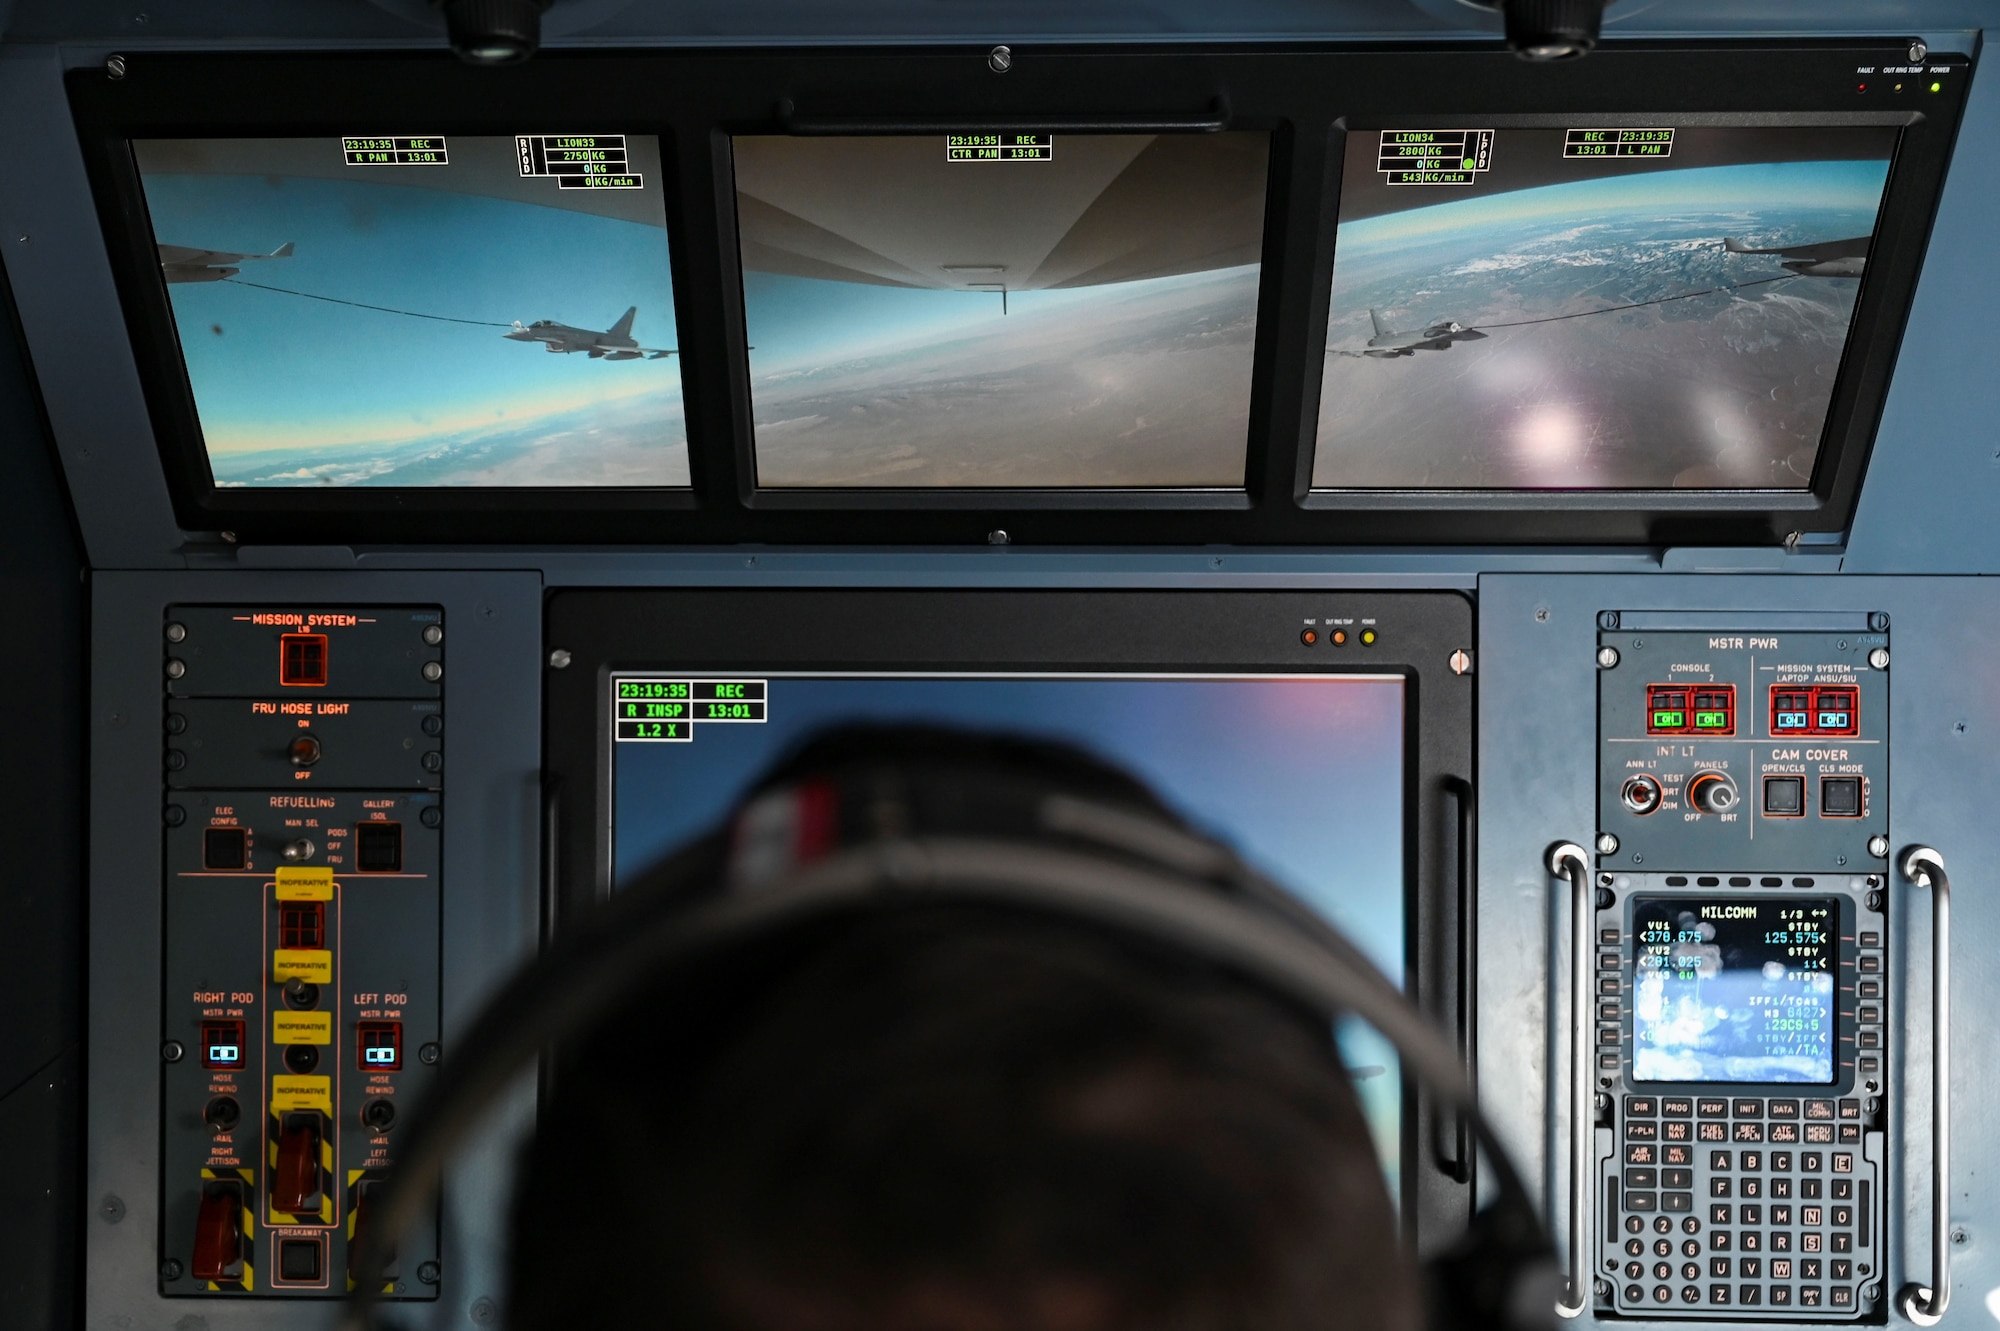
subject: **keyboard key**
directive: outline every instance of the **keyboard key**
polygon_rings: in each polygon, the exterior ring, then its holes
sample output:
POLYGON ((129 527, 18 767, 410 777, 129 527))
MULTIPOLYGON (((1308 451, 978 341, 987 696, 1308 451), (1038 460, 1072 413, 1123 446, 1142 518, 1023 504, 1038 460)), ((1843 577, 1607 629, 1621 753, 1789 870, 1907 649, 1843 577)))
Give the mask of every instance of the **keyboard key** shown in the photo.
POLYGON ((1730 1259, 1726 1257, 1712 1256, 1710 1260, 1710 1273, 1713 1277, 1726 1278, 1731 1274, 1731 1266, 1730 1259))
POLYGON ((1771 1250, 1775 1252, 1788 1252, 1792 1250, 1792 1233, 1787 1230, 1777 1230, 1772 1233, 1770 1237, 1771 1250))
POLYGON ((1793 1184, 1791 1179, 1784 1177, 1778 1177, 1769 1180, 1770 1194, 1773 1198, 1782 1199, 1791 1197, 1793 1184))
POLYGON ((1859 1144, 1861 1140, 1861 1126, 1857 1124, 1838 1124, 1839 1143, 1851 1145, 1859 1144))
POLYGON ((1838 1308, 1852 1308, 1854 1291, 1851 1287, 1834 1287, 1829 1290, 1829 1305, 1838 1308))
POLYGON ((1800 1158, 1800 1164, 1801 1172, 1810 1173, 1817 1173, 1822 1171, 1823 1165, 1823 1154, 1818 1152, 1802 1152, 1800 1158))
POLYGON ((1733 1245, 1733 1235, 1728 1231, 1715 1231, 1709 1235, 1709 1244, 1711 1251, 1722 1253, 1729 1252, 1733 1245))
POLYGON ((1729 1171, 1732 1167, 1733 1153, 1727 1150, 1716 1150, 1710 1152, 1710 1169, 1720 1171, 1729 1171))
POLYGON ((1787 1122, 1774 1122, 1769 1125, 1769 1140, 1774 1143, 1796 1143, 1799 1139, 1799 1125, 1787 1122))
POLYGON ((1792 1278, 1794 1264, 1791 1259, 1780 1259, 1774 1258, 1771 1262, 1771 1278, 1778 1280, 1788 1280, 1792 1278))
POLYGON ((1790 1173, 1793 1167, 1793 1153, 1781 1151, 1771 1153, 1770 1167, 1772 1171, 1780 1173, 1790 1173))
POLYGON ((1661 1124, 1661 1139, 1667 1141, 1692 1141, 1692 1130, 1695 1125, 1686 1121, 1668 1120, 1661 1124))
POLYGON ((1663 1116, 1670 1118, 1691 1118, 1694 1112, 1694 1101, 1688 1097, 1661 1097, 1660 1102, 1660 1109, 1663 1116))
POLYGON ((1689 1169, 1666 1169, 1662 1175, 1662 1186, 1672 1189, 1688 1189, 1693 1187, 1693 1171, 1689 1169))
POLYGON ((1817 1259, 1805 1259, 1800 1262, 1800 1279, 1815 1281, 1823 1278, 1821 1261, 1817 1259))
POLYGON ((1657 1148, 1650 1144, 1631 1144, 1626 1147, 1625 1160, 1626 1165, 1657 1165, 1657 1148))
MULTIPOLYGON (((1845 1206, 1837 1206, 1832 1208, 1831 1215, 1831 1224, 1837 1227, 1845 1228, 1851 1226, 1853 1219, 1853 1211, 1851 1207, 1845 1206)), ((1815 1218, 1807 1223, 1819 1223, 1815 1218)))
POLYGON ((1770 1222, 1775 1225, 1792 1225, 1792 1217, 1793 1207, 1786 1205, 1778 1205, 1770 1207, 1770 1222))
MULTIPOLYGON (((1805 1226, 1816 1227, 1823 1223, 1823 1208, 1818 1206, 1806 1206, 1801 1208, 1800 1223, 1805 1226)), ((1774 1207, 1774 1221, 1776 1221, 1775 1211, 1774 1207)))
POLYGON ((1693 1208, 1693 1194, 1686 1192, 1666 1192, 1661 1194, 1661 1206, 1663 1211, 1682 1213, 1691 1212, 1693 1208))
POLYGON ((1628 1117, 1654 1117, 1657 1113, 1657 1100, 1652 1097, 1627 1096, 1625 1100, 1625 1111, 1628 1117))
MULTIPOLYGON (((1843 1232, 1837 1232, 1827 1236, 1829 1243, 1829 1250, 1838 1253, 1852 1252, 1853 1235, 1843 1232)), ((1817 1238, 1817 1235, 1807 1236, 1817 1238)))
POLYGON ((1834 1124, 1809 1123, 1804 1125, 1804 1141, 1810 1144, 1831 1144, 1834 1140, 1834 1124))
POLYGON ((1838 1153, 1833 1156, 1833 1172, 1843 1174, 1852 1173, 1854 1156, 1850 1153, 1838 1153))
POLYGON ((1650 1212, 1658 1209, 1658 1198, 1654 1192, 1627 1192, 1625 1199, 1626 1208, 1635 1212, 1650 1212))
POLYGON ((1709 1213, 1710 1223, 1716 1225, 1726 1225, 1732 1223, 1732 1207, 1727 1204, 1717 1203, 1710 1206, 1709 1213))
POLYGON ((1763 1252, 1762 1235, 1757 1231, 1750 1231, 1742 1231, 1739 1235, 1740 1250, 1744 1252, 1763 1252))
POLYGON ((1703 1121, 1697 1124, 1697 1140, 1705 1142, 1721 1142, 1729 1140, 1726 1122, 1703 1121))
MULTIPOLYGON (((1803 1103, 1803 1117, 1808 1120, 1832 1120, 1835 1116, 1834 1102, 1827 1100, 1808 1100, 1803 1103)), ((1856 1104, 1858 1118, 1858 1102, 1847 1102, 1856 1104)))
POLYGON ((1729 1106, 1727 1099, 1696 1098, 1696 1116, 1705 1119, 1727 1119, 1729 1106))
POLYGON ((1788 1286, 1773 1286, 1770 1290, 1770 1306, 1789 1306, 1792 1301, 1792 1289, 1788 1286))
MULTIPOLYGON (((1838 1179, 1832 1181, 1832 1191, 1831 1196, 1836 1200, 1851 1200, 1853 1196, 1853 1181, 1849 1179, 1838 1179)), ((1815 1197, 1819 1195, 1816 1182, 1814 1189, 1809 1195, 1815 1197)))
POLYGON ((1798 1291, 1799 1306, 1811 1307, 1820 1306, 1822 1301, 1820 1288, 1816 1286, 1801 1286, 1798 1291))
POLYGON ((1685 1145, 1668 1145, 1662 1148, 1662 1163, 1671 1166, 1684 1166, 1693 1164, 1694 1155, 1693 1148, 1685 1145))
POLYGON ((1861 1116, 1861 1105, 1859 1100, 1849 1099, 1839 1102, 1838 1115, 1841 1120, 1859 1120, 1861 1116))
POLYGON ((1714 1284, 1709 1287, 1709 1301, 1711 1305, 1726 1306, 1730 1304, 1731 1287, 1725 1284, 1714 1284))
POLYGON ((1740 1168, 1745 1171, 1756 1171, 1762 1169, 1762 1152, 1746 1151, 1740 1154, 1740 1168))
POLYGON ((1848 1259, 1835 1259, 1830 1262, 1831 1276, 1834 1280, 1847 1280, 1852 1278, 1853 1270, 1853 1262, 1848 1259))
POLYGON ((1798 1119, 1800 1115, 1800 1105, 1799 1101, 1781 1100, 1771 1100, 1766 1107, 1767 1117, 1773 1120, 1784 1119, 1798 1119))
POLYGON ((1710 1195, 1715 1198, 1728 1198, 1732 1196, 1733 1182, 1729 1177, 1710 1177, 1710 1195))
POLYGON ((1741 1197, 1750 1198, 1761 1197, 1763 1180, 1756 1177, 1745 1177, 1740 1180, 1741 1197))
POLYGON ((1628 1120, 1625 1125, 1625 1136, 1627 1141, 1654 1141, 1658 1139, 1658 1123, 1650 1120, 1628 1120))
POLYGON ((1657 1171, 1649 1168, 1629 1168, 1624 1171, 1624 1183, 1627 1188, 1649 1189, 1657 1186, 1657 1171))
POLYGON ((1762 1122, 1748 1121, 1740 1121, 1732 1124, 1731 1140, 1739 1143, 1748 1142, 1761 1142, 1765 1140, 1765 1126, 1762 1122))
POLYGON ((1738 1291, 1739 1302, 1740 1306, 1759 1306, 1761 1302, 1762 1290, 1761 1286, 1752 1284, 1740 1285, 1738 1291))

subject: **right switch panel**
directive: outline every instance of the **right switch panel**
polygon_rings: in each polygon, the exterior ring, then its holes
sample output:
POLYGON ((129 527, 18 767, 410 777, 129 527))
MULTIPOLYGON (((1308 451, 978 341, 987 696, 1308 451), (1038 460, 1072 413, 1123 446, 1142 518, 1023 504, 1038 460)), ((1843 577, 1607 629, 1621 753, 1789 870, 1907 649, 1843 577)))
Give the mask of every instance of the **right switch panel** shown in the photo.
POLYGON ((1885 896, 1888 880, 1888 621, 1885 615, 1739 617, 1607 611, 1599 616, 1599 804, 1594 955, 1575 960, 1595 974, 1593 1008, 1573 1017, 1590 1028, 1596 1103, 1592 1242, 1598 1315, 1725 1322, 1879 1320, 1888 1298, 1883 1259, 1888 1007, 1885 896))

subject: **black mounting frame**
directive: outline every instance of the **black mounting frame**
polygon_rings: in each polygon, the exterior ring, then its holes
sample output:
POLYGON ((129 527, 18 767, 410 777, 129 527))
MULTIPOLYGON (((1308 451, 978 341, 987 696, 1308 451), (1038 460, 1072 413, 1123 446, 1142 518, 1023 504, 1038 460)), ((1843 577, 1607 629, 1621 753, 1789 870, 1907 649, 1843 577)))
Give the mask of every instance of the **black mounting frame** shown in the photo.
POLYGON ((433 54, 128 56, 117 80, 98 67, 70 73, 69 92, 179 523, 259 542, 986 544, 996 531, 1015 544, 1766 544, 1847 527, 1881 411, 1971 76, 1967 56, 1931 56, 1945 89, 1919 98, 1859 93, 1856 70, 1902 66, 1910 40, 1608 43, 1582 61, 1540 67, 1489 44, 1022 47, 1004 75, 991 71, 983 46, 546 53, 518 68, 474 69, 433 54), (1514 124, 1566 124, 1579 115, 1700 118, 1708 124, 1896 124, 1903 131, 1815 473, 1807 490, 1310 490, 1344 133, 1389 121, 1475 116, 1514 124), (1002 124, 1015 128, 1200 132, 1223 126, 1273 135, 1244 487, 1221 490, 767 489, 756 485, 730 145, 734 133, 930 132, 1002 124), (213 483, 129 145, 134 138, 430 133, 515 134, 530 108, 579 107, 565 131, 653 134, 661 138, 692 477, 691 489, 245 489, 213 483))
MULTIPOLYGON (((1473 903, 1473 678, 1450 664, 1475 633, 1471 599, 1456 592, 969 591, 576 589, 554 592, 545 600, 545 646, 567 663, 544 673, 546 921, 556 932, 613 891, 614 779, 610 678, 624 671, 958 673, 1399 675, 1405 682, 1402 767, 1392 778, 1402 782, 1406 972, 1410 994, 1473 1054, 1476 981, 1473 903), (1375 621, 1380 637, 1373 646, 1302 641, 1302 625, 1344 616, 1375 621)), ((1476 1159, 1466 1128, 1406 1081, 1402 1214, 1413 1222, 1420 1247, 1459 1233, 1468 1218, 1476 1159)))

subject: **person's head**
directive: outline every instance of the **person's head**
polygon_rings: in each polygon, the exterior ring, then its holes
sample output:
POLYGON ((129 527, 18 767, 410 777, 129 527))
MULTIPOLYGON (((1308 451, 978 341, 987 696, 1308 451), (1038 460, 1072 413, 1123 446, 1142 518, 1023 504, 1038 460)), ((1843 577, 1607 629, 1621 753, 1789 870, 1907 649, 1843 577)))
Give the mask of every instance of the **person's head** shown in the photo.
MULTIPOLYGON (((518 1330, 654 1326, 699 1331, 1294 1331, 1339 1327, 1416 1331, 1419 1299, 1369 1133, 1323 1023, 1216 966, 1049 916, 964 906, 904 907, 828 927, 622 1013, 571 1046, 558 1066, 515 1204, 510 1321, 518 1330)), ((1144 792, 1102 767, 1097 791, 1144 792)))

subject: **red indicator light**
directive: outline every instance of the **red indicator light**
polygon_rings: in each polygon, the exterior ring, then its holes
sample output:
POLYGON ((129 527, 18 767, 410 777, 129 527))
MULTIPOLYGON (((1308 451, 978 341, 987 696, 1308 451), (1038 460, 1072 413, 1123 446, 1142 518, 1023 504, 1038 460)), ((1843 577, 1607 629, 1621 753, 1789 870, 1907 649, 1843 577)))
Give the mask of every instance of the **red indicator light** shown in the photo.
POLYGON ((1335 630, 1330 636, 1330 640, 1334 645, 1339 646, 1345 645, 1347 641, 1347 633, 1343 630, 1335 630))
POLYGON ((299 687, 323 687, 327 684, 328 638, 323 634, 284 634, 280 636, 281 654, 281 685, 299 687))
POLYGON ((202 1065, 207 1068, 239 1068, 245 1066, 246 1056, 244 1045, 245 1026, 242 1020, 214 1020, 201 1022, 202 1065))
POLYGON ((362 1021, 357 1024, 357 1066, 364 1071, 386 1072, 400 1070, 402 1023, 391 1021, 362 1021))
POLYGON ((1302 631, 1300 635, 1300 640, 1303 645, 1310 646, 1315 644, 1318 640, 1318 633, 1314 630, 1309 628, 1302 631))
POLYGON ((314 901, 287 901, 280 903, 280 948, 288 950, 302 949, 317 950, 324 946, 325 922, 324 902, 314 901))

